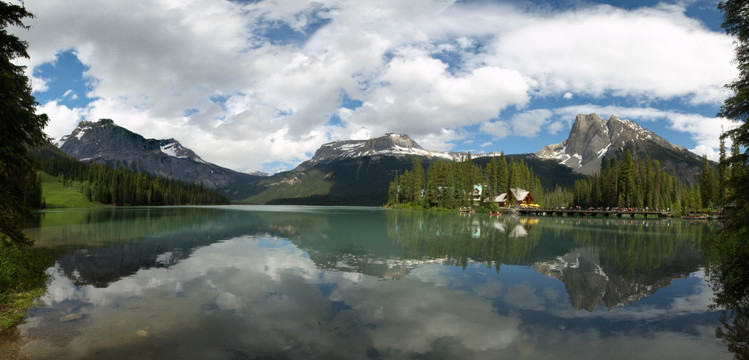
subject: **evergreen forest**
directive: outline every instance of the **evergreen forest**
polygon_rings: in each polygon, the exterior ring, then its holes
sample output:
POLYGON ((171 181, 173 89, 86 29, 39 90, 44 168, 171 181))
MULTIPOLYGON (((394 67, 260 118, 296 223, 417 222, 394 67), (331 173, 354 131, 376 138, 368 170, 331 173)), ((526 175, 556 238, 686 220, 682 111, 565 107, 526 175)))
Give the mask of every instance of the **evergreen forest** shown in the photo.
MULTIPOLYGON (((54 176, 66 186, 76 186, 89 200, 103 204, 122 206, 205 205, 229 204, 228 199, 214 191, 197 184, 187 184, 180 181, 154 176, 122 167, 115 170, 101 164, 87 164, 61 153, 50 145, 31 150, 31 157, 39 170, 54 176)), ((44 208, 44 201, 42 197, 39 176, 34 179, 29 179, 29 183, 38 184, 31 187, 26 197, 30 206, 34 208, 44 208)))
MULTIPOLYGON (((482 168, 475 164, 472 160, 471 154, 467 154, 461 161, 452 161, 438 160, 429 164, 427 172, 419 159, 414 158, 411 171, 406 171, 402 174, 397 174, 390 184, 388 191, 388 207, 413 207, 455 209, 474 205, 474 195, 475 185, 481 185, 481 204, 485 204, 484 199, 493 199, 500 194, 508 192, 510 188, 522 188, 530 191, 534 196, 537 202, 543 197, 535 194, 543 194, 543 189, 540 180, 523 160, 508 159, 503 152, 500 156, 494 157, 482 168)), ((486 206, 492 208, 491 202, 486 202, 486 206)))
POLYGON ((430 163, 426 172, 422 162, 414 158, 411 170, 395 176, 388 189, 388 207, 456 209, 471 206, 490 211, 497 209, 498 205, 488 200, 507 192, 512 188, 520 188, 530 191, 536 203, 543 208, 573 207, 590 208, 631 208, 671 210, 675 215, 693 211, 715 211, 724 204, 726 192, 724 185, 730 175, 730 165, 725 160, 725 148, 721 146, 722 163, 717 167, 704 156, 702 170, 693 185, 682 183, 674 176, 664 170, 660 161, 649 158, 635 159, 627 149, 619 158, 604 161, 601 171, 596 175, 576 180, 572 189, 556 186, 552 189, 543 188, 539 179, 522 159, 507 158, 504 154, 493 158, 483 167, 476 165, 469 154, 461 161, 448 161, 440 160, 430 163), (473 195, 476 184, 482 188, 481 195, 477 202, 473 195))
POLYGON ((714 166, 703 156, 703 168, 699 175, 695 185, 691 186, 681 183, 672 175, 664 171, 660 162, 649 158, 637 160, 633 158, 629 151, 625 151, 619 159, 611 159, 605 162, 602 171, 595 176, 576 181, 574 185, 571 206, 602 208, 608 207, 631 208, 666 209, 681 213, 692 211, 711 211, 720 205, 717 173, 714 166))

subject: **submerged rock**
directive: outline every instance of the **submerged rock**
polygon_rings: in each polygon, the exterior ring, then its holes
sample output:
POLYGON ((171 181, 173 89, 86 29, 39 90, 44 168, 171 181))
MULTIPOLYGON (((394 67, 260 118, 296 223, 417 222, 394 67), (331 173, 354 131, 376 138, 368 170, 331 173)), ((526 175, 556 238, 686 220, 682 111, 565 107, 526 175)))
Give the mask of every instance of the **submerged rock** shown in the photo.
POLYGON ((79 312, 80 313, 74 313, 68 314, 59 318, 61 322, 66 322, 75 321, 81 319, 83 316, 83 314, 79 312))

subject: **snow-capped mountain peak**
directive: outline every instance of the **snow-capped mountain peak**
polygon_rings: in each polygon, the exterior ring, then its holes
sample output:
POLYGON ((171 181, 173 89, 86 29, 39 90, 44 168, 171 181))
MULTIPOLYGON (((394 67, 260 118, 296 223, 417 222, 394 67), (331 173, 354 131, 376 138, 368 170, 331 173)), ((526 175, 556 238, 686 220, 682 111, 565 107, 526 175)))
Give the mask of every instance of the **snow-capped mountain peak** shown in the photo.
POLYGON ((318 149, 312 159, 304 162, 297 167, 298 171, 319 164, 347 158, 356 158, 366 156, 403 156, 410 155, 430 157, 430 158, 459 159, 461 155, 457 153, 453 153, 434 151, 424 149, 407 135, 388 133, 383 136, 366 140, 339 140, 324 144, 318 149))

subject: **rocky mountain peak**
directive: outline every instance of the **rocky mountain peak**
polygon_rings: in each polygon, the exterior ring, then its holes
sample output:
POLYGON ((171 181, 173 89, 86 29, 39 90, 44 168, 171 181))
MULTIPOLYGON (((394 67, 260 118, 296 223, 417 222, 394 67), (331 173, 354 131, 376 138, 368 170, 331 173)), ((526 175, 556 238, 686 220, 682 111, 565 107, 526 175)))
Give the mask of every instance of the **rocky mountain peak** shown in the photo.
POLYGON ((82 161, 105 164, 113 168, 124 166, 137 171, 143 171, 150 174, 179 180, 190 183, 200 183, 210 188, 224 188, 237 181, 245 178, 250 175, 243 174, 206 162, 191 150, 183 146, 176 139, 147 139, 142 136, 117 125, 110 119, 102 119, 96 122, 83 121, 68 135, 60 139, 57 145, 62 151, 82 161))
POLYGON ((589 160, 600 156, 602 149, 606 149, 610 143, 609 132, 605 122, 595 114, 584 115, 580 114, 576 118, 568 136, 566 152, 574 157, 580 158, 582 164, 589 160))
POLYGON ((137 152, 144 151, 152 153, 162 153, 168 156, 177 158, 188 159, 199 162, 204 162, 201 158, 191 150, 183 146, 174 138, 166 139, 147 139, 115 124, 112 119, 101 119, 97 122, 81 121, 71 134, 61 138, 57 145, 65 152, 80 159, 94 159, 115 151, 120 152, 137 152))
POLYGON ((695 165, 693 160, 699 160, 699 157, 680 146, 672 144, 654 133, 629 120, 618 118, 612 115, 606 122, 595 114, 578 114, 572 126, 568 138, 561 143, 546 146, 536 153, 539 158, 556 160, 560 163, 570 167, 576 172, 588 175, 592 175, 600 171, 603 158, 617 156, 628 149, 637 157, 645 157, 649 156, 660 161, 667 168, 671 167, 674 173, 680 174, 686 182, 691 182, 695 165))
POLYGON ((649 132, 632 121, 626 120, 622 120, 612 115, 606 124, 610 131, 611 136, 610 139, 612 143, 616 147, 622 147, 627 140, 638 139, 638 135, 642 134, 644 138, 651 134, 645 132, 649 132))
POLYGON ((110 119, 101 119, 97 122, 85 121, 81 121, 75 129, 68 135, 63 137, 56 145, 65 152, 79 159, 86 160, 97 158, 105 154, 116 152, 126 152, 139 151, 143 149, 150 151, 154 151, 158 149, 158 143, 150 143, 141 136, 117 125, 110 119))
POLYGON ((375 152, 402 149, 424 149, 414 141, 406 134, 395 134, 389 133, 384 136, 367 140, 362 146, 360 152, 375 152))
POLYGON ((76 130, 85 130, 86 128, 99 127, 112 126, 116 126, 113 120, 111 119, 103 118, 98 121, 81 121, 76 128, 76 130))
POLYGON ((543 159, 554 159, 580 173, 590 175, 596 172, 600 169, 600 160, 606 153, 611 145, 610 132, 606 122, 595 114, 580 114, 576 116, 568 137, 561 143, 546 146, 537 152, 536 156, 543 159))
POLYGON ((414 155, 430 157, 440 157, 450 159, 454 158, 453 154, 427 150, 423 149, 418 143, 405 134, 400 134, 388 133, 383 136, 366 140, 341 140, 323 144, 315 153, 312 159, 304 162, 297 167, 296 170, 305 170, 315 165, 345 158, 354 158, 366 156, 397 156, 414 155))

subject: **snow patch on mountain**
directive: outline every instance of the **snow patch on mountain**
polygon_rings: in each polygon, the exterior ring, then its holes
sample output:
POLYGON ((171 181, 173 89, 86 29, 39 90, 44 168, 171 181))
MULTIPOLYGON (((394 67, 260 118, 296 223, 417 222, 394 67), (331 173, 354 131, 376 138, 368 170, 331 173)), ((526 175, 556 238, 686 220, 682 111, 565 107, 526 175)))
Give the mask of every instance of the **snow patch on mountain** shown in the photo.
POLYGON ((52 144, 58 148, 61 148, 65 143, 69 137, 69 135, 65 135, 60 138, 60 139, 52 144))
POLYGON ((75 136, 78 140, 82 140, 80 139, 85 135, 86 129, 84 128, 85 129, 81 129, 75 136))
POLYGON ((604 148, 599 151, 597 157, 599 158, 605 155, 610 147, 611 147, 611 143, 604 148))
POLYGON ((176 149, 177 151, 176 144, 174 143, 173 143, 165 145, 161 145, 160 150, 167 155, 170 156, 178 158, 187 158, 187 156, 180 156, 178 155, 176 149))
POLYGON ((61 137, 58 141, 53 144, 60 149, 69 139, 75 139, 81 141, 84 136, 87 132, 87 131, 92 129, 93 123, 85 121, 81 121, 71 134, 65 135, 61 137))
POLYGON ((306 169, 315 165, 343 159, 350 159, 367 156, 422 156, 432 158, 441 158, 449 160, 459 160, 466 154, 434 151, 424 149, 420 146, 407 135, 403 134, 393 134, 389 133, 384 136, 367 140, 339 140, 324 144, 317 150, 313 158, 300 164, 297 170, 301 170, 306 169))
POLYGON ((180 159, 189 159, 198 162, 207 164, 206 162, 191 150, 186 148, 182 146, 179 142, 172 138, 172 139, 159 140, 159 147, 161 152, 168 156, 180 159))

